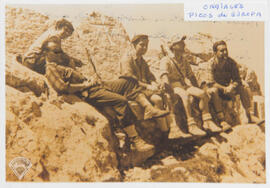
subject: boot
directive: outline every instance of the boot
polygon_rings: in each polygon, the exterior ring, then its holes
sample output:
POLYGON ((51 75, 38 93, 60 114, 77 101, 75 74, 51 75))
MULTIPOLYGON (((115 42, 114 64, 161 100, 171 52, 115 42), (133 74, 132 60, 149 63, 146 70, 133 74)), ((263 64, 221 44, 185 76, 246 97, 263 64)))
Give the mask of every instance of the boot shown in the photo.
POLYGON ((206 134, 206 132, 202 130, 198 127, 196 122, 195 122, 193 118, 188 118, 187 122, 188 126, 189 132, 190 133, 195 136, 205 136, 206 134))
POLYGON ((214 132, 212 133, 220 132, 223 130, 215 124, 212 120, 212 118, 211 114, 207 113, 202 115, 203 123, 203 128, 207 131, 214 132))
POLYGON ((152 106, 153 105, 147 105, 145 109, 144 116, 144 120, 146 120, 154 118, 158 118, 163 117, 169 114, 169 111, 163 110, 161 110, 152 106))
POLYGON ((130 146, 130 152, 126 153, 126 155, 119 162, 125 166, 129 166, 130 165, 134 166, 142 164, 142 163, 155 154, 155 150, 154 146, 147 143, 138 135, 134 125, 132 125, 125 128, 124 129, 126 132, 128 136, 131 143, 130 146))
POLYGON ((145 95, 141 94, 139 94, 136 99, 137 102, 143 107, 144 107, 144 120, 148 120, 149 119, 163 117, 169 114, 169 111, 161 110, 157 108, 154 108, 150 102, 148 100, 145 95))
POLYGON ((217 117, 220 123, 220 125, 223 131, 227 131, 227 130, 231 129, 231 125, 226 122, 225 119, 223 112, 219 112, 218 114, 217 112, 217 117))
POLYGON ((224 130, 224 132, 232 128, 230 124, 229 125, 226 121, 222 121, 220 124, 222 129, 223 132, 224 130))
POLYGON ((136 130, 134 125, 132 125, 125 128, 124 129, 128 136, 130 140, 132 148, 130 149, 140 152, 148 152, 149 157, 153 155, 154 153, 154 146, 145 142, 138 134, 136 130))
POLYGON ((261 120, 257 117, 253 115, 249 112, 246 112, 247 117, 248 119, 248 123, 251 124, 255 124, 259 125, 265 121, 263 120, 261 120))
POLYGON ((212 120, 212 117, 210 113, 207 113, 202 115, 203 123, 203 127, 206 131, 215 132, 213 133, 217 132, 221 132, 223 130, 215 124, 212 120))
POLYGON ((185 133, 180 129, 175 120, 175 115, 173 114, 171 114, 168 116, 169 120, 170 129, 168 137, 170 139, 176 139, 181 137, 183 138, 187 138, 192 136, 191 134, 187 133, 185 133))

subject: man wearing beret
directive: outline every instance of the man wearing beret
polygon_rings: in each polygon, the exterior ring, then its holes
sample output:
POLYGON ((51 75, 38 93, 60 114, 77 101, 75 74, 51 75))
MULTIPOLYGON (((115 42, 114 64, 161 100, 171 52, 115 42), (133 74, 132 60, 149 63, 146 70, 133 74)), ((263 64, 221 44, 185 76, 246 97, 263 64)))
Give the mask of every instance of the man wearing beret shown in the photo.
POLYGON ((107 117, 114 124, 111 126, 119 126, 118 128, 122 129, 128 136, 130 141, 137 153, 139 153, 145 157, 143 158, 148 158, 154 154, 154 146, 146 143, 143 139, 140 138, 133 124, 135 119, 129 107, 127 98, 119 94, 111 91, 100 83, 96 75, 92 75, 92 76, 89 80, 76 70, 76 66, 68 59, 62 49, 57 37, 51 37, 46 40, 46 44, 44 44, 44 48, 46 51, 45 59, 46 61, 46 73, 45 75, 50 85, 56 90, 59 95, 64 94, 73 94, 77 96, 86 102, 90 104, 99 109, 103 110, 108 107, 111 107, 110 113, 106 113, 107 117))
POLYGON ((150 119, 154 118, 157 120, 160 127, 163 132, 167 132, 168 130, 166 119, 163 117, 169 114, 169 112, 165 110, 162 110, 163 103, 162 99, 158 94, 159 90, 158 85, 155 77, 150 70, 148 65, 143 57, 147 50, 149 41, 147 35, 137 35, 133 37, 131 42, 135 49, 134 51, 128 53, 121 59, 120 66, 120 76, 119 80, 111 82, 110 85, 111 91, 124 95, 130 100, 138 102, 144 109, 144 119, 150 119), (153 107, 152 102, 154 105, 153 107))
POLYGON ((189 63, 184 60, 183 56, 185 49, 185 42, 184 44, 185 37, 180 38, 176 35, 168 42, 168 50, 171 54, 164 57, 161 61, 160 65, 162 86, 165 87, 168 85, 171 87, 175 94, 181 97, 183 102, 187 118, 187 122, 189 133, 198 136, 202 136, 206 134, 202 129, 200 129, 192 116, 191 111, 191 107, 192 101, 194 97, 200 100, 199 105, 202 112, 203 128, 208 131, 213 132, 218 132, 222 130, 212 121, 212 117, 209 111, 208 103, 209 99, 207 93, 203 90, 198 87, 198 83, 189 63), (187 78, 191 84, 186 83, 187 78))
POLYGON ((228 125, 225 121, 222 105, 222 99, 229 100, 233 99, 233 97, 239 94, 241 101, 246 113, 247 118, 249 123, 257 123, 260 121, 256 117, 251 114, 251 98, 249 88, 245 87, 242 82, 239 72, 239 69, 237 64, 233 59, 228 56, 228 52, 227 45, 225 41, 218 41, 213 44, 214 57, 206 63, 206 70, 207 77, 204 77, 204 81, 201 83, 201 87, 206 89, 209 94, 213 96, 213 102, 216 113, 221 125, 224 128, 228 127, 228 125))

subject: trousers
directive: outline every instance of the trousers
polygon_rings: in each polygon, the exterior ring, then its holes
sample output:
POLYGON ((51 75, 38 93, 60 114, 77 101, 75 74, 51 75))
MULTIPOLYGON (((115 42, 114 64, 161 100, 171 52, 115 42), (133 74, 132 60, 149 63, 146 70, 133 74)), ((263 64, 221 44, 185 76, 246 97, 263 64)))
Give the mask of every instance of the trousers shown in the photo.
MULTIPOLYGON (((97 108, 97 109, 102 111, 105 107, 112 107, 113 113, 114 114, 109 114, 113 117, 111 118, 118 120, 119 125, 123 128, 133 123, 132 121, 134 121, 134 116, 131 111, 128 105, 128 102, 125 96, 123 96, 108 90, 106 88, 99 86, 94 86, 88 89, 88 97, 84 100, 88 103, 92 105, 97 108)), ((82 98, 81 94, 79 94, 80 96, 78 97, 82 98)))
POLYGON ((229 93, 225 93, 224 90, 217 88, 211 88, 207 89, 207 94, 208 92, 211 96, 212 101, 216 112, 222 112, 223 109, 221 100, 231 100, 238 94, 240 95, 240 99, 245 110, 250 110, 251 106, 251 98, 250 94, 249 89, 245 87, 242 85, 238 85, 233 91, 229 93))

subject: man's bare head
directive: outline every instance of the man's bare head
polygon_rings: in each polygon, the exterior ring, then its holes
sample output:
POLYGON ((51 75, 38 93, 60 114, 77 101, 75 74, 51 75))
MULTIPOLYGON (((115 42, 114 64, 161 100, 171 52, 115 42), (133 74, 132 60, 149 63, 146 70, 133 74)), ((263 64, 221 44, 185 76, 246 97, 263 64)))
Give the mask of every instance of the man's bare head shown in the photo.
POLYGON ((228 57, 228 52, 226 42, 222 40, 223 41, 218 41, 213 44, 213 51, 216 56, 218 59, 219 60, 226 60, 228 57))
POLYGON ((58 20, 55 25, 55 30, 58 31, 59 31, 59 35, 61 39, 64 39, 72 35, 73 31, 74 31, 74 27, 73 27, 72 23, 63 18, 59 20, 58 20))

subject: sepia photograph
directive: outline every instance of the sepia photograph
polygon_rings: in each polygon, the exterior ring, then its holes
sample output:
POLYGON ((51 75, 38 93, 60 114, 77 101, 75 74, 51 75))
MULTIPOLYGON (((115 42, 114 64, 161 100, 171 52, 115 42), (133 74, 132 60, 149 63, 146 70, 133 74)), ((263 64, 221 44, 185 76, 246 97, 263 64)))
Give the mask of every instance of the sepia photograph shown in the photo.
POLYGON ((233 183, 266 184, 265 121, 265 62, 265 23, 261 21, 188 21, 184 19, 184 4, 7 4, 5 8, 5 161, 6 182, 157 182, 200 183, 233 183))

